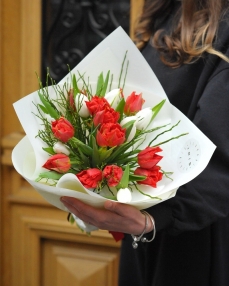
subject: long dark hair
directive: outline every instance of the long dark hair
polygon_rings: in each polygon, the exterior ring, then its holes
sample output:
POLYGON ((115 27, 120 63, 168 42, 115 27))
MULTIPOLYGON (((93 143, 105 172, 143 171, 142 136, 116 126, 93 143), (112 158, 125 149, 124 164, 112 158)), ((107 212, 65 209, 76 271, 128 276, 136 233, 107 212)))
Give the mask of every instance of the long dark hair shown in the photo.
POLYGON ((224 0, 182 0, 180 8, 174 17, 173 27, 170 33, 168 33, 158 28, 158 26, 171 12, 176 0, 146 0, 143 7, 143 11, 135 30, 135 37, 136 43, 139 48, 142 49, 152 36, 152 41, 155 48, 160 52, 161 60, 167 65, 176 68, 183 64, 192 62, 205 53, 215 54, 228 61, 228 58, 213 48, 213 42, 217 33, 219 22, 223 13, 228 5, 228 1, 224 0))

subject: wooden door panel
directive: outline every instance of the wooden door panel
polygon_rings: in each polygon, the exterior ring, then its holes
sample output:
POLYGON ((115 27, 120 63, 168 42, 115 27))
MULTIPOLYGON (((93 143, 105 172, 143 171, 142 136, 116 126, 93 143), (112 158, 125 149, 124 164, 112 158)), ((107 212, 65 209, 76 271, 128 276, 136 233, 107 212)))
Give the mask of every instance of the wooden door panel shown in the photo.
POLYGON ((51 240, 45 240, 42 244, 42 258, 41 262, 42 266, 42 275, 43 279, 42 284, 44 286, 54 285, 63 286, 71 284, 79 286, 90 285, 113 286, 117 286, 117 269, 119 257, 119 252, 117 249, 100 246, 101 247, 79 243, 75 243, 59 242, 51 240))
POLYGON ((67 213, 52 207, 47 207, 13 204, 11 211, 12 220, 10 223, 11 227, 10 252, 12 264, 11 265, 11 283, 8 285, 27 286, 33 286, 68 285, 68 281, 72 281, 74 285, 116 286, 118 273, 119 249, 120 244, 115 242, 109 233, 105 231, 98 231, 94 232, 89 236, 81 232, 76 225, 71 225, 66 219, 67 213), (94 284, 86 284, 93 280, 94 284))
MULTIPOLYGON (((0 224, 0 285, 7 286, 51 286, 74 285, 113 286, 117 285, 119 253, 120 243, 116 243, 110 234, 105 231, 99 231, 93 232, 91 237, 84 234, 75 226, 69 224, 66 219, 67 213, 52 206, 43 199, 12 167, 11 157, 12 149, 24 135, 22 129, 14 111, 12 104, 22 97, 38 88, 35 72, 40 73, 41 53, 41 0, 0 0, 0 63, 1 67, 0 80, 0 119, 1 151, 0 224)), ((131 25, 130 35, 133 35, 133 24, 144 0, 131 0, 131 11, 130 15, 131 25)))

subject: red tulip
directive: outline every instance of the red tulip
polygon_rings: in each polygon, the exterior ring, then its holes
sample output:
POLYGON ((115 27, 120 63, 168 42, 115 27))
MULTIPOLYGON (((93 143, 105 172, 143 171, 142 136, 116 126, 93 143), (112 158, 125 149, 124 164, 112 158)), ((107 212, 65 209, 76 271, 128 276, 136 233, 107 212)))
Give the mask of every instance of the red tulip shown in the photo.
POLYGON ((65 143, 74 136, 74 129, 72 125, 69 121, 62 117, 59 118, 61 119, 56 120, 53 122, 52 123, 52 131, 55 137, 61 141, 65 143))
POLYGON ((142 109, 142 105, 143 105, 145 101, 142 97, 142 93, 141 92, 138 96, 136 93, 137 92, 133 92, 127 97, 126 102, 124 108, 124 112, 127 116, 134 115, 139 111, 142 109))
POLYGON ((100 128, 97 132, 96 139, 98 145, 102 147, 112 147, 117 146, 121 144, 125 141, 125 129, 121 129, 123 128, 117 123, 104 123, 106 124, 102 124, 100 128))
POLYGON ((97 112, 94 117, 93 120, 94 125, 96 126, 100 124, 107 123, 117 123, 118 120, 120 116, 121 115, 112 108, 108 106, 105 106, 103 110, 97 112))
POLYGON ((114 165, 108 165, 104 168, 103 173, 103 178, 105 178, 107 182, 108 186, 113 187, 117 186, 119 183, 122 177, 123 173, 123 171, 121 167, 114 165))
POLYGON ((101 98, 97 96, 94 96, 90 101, 86 101, 86 104, 89 111, 91 115, 95 115, 98 112, 104 109, 106 105, 107 106, 110 106, 106 99, 105 98, 101 98))
POLYGON ((149 185, 155 188, 158 186, 156 186, 157 182, 161 180, 163 175, 160 171, 160 167, 159 166, 155 166, 151 169, 137 168, 134 172, 135 175, 146 176, 146 179, 136 182, 139 184, 149 185))
POLYGON ((155 166, 163 157, 163 156, 158 155, 155 153, 160 152, 163 150, 159 147, 148 147, 138 153, 138 164, 139 164, 141 168, 148 169, 149 169, 155 166))
POLYGON ((101 180, 102 182, 102 171, 96 168, 92 168, 90 169, 84 170, 77 174, 76 175, 79 180, 83 185, 84 187, 89 188, 96 188, 98 185, 101 180))
POLYGON ((71 167, 70 158, 64 154, 56 154, 52 156, 51 156, 42 167, 47 169, 49 170, 53 170, 59 173, 66 173, 70 168, 71 167))

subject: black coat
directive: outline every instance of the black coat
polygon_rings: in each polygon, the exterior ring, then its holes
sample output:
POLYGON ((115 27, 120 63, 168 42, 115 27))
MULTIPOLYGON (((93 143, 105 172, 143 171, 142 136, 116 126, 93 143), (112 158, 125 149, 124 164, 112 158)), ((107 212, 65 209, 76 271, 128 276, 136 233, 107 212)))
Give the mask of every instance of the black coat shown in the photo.
MULTIPOLYGON (((126 234, 122 244, 120 267, 119 286, 225 286, 229 285, 229 64, 215 55, 208 55, 194 63, 175 69, 170 68, 162 64, 156 51, 149 43, 142 52, 161 83, 171 103, 181 110, 218 147, 205 170, 197 177, 187 184, 179 188, 175 197, 146 210, 155 218, 157 232, 155 240, 150 243, 139 243, 138 249, 134 250, 132 246, 132 238, 126 234)), ((226 14, 220 24, 214 47, 229 56, 229 14, 226 14)))

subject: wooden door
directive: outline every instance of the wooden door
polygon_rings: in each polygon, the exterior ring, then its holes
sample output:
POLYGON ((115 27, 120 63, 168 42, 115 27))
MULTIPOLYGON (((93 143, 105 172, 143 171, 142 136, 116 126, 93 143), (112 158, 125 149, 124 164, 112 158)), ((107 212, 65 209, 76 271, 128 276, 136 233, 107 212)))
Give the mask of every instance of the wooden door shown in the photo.
MULTIPOLYGON (((49 204, 35 191, 31 188, 29 184, 18 175, 12 166, 11 159, 11 153, 13 148, 24 135, 22 129, 13 109, 12 103, 38 88, 37 81, 34 72, 40 73, 41 51, 41 0, 0 0, 0 115, 1 155, 1 177, 0 210, 0 286, 48 286, 83 285, 116 286, 117 282, 120 244, 115 242, 107 231, 97 231, 88 236, 80 231, 77 227, 69 224, 66 219, 66 213, 57 209, 49 204)), ((143 0, 131 0, 131 22, 132 24, 141 7, 143 0)), ((133 25, 131 24, 131 36, 133 32, 133 25)))

